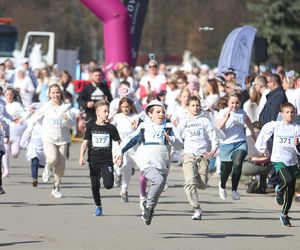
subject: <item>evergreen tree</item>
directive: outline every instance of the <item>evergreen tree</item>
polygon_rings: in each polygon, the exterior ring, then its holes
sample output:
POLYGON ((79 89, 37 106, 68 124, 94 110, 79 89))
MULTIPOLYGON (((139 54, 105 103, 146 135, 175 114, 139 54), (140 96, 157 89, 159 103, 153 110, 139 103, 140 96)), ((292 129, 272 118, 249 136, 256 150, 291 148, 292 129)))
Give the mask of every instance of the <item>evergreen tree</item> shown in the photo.
POLYGON ((285 66, 291 65, 295 56, 296 49, 300 43, 300 0, 263 0, 259 3, 249 3, 248 8, 255 13, 257 22, 252 24, 258 29, 257 35, 261 36, 266 38, 268 43, 268 51, 269 55, 275 55, 285 66))

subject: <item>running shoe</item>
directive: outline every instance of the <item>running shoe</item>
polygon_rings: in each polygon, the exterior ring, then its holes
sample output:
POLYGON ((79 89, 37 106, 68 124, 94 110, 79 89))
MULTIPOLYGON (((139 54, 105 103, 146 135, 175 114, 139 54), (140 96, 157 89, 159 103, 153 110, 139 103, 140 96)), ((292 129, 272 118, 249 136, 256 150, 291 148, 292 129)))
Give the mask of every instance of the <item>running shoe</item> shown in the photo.
POLYGON ((44 170, 42 174, 42 178, 43 182, 47 183, 48 181, 49 183, 50 178, 52 173, 48 166, 45 166, 44 170))
POLYGON ((192 220, 201 220, 202 218, 202 213, 201 209, 196 209, 195 208, 194 213, 192 217, 192 220))
POLYGON ((120 174, 120 176, 116 174, 115 173, 114 180, 114 186, 117 187, 121 187, 122 176, 120 174))
POLYGON ((142 214, 141 218, 145 223, 146 225, 150 225, 152 220, 153 214, 153 210, 149 208, 145 208, 145 210, 142 214))
POLYGON ((55 187, 57 188, 52 189, 51 193, 53 197, 54 196, 56 198, 62 198, 63 196, 62 192, 60 191, 59 187, 55 187))
POLYGON ((99 216, 103 215, 102 211, 102 207, 100 206, 96 206, 96 207, 95 211, 94 216, 99 216))
POLYGON ((164 186, 163 192, 166 192, 168 190, 169 186, 166 182, 164 186))
POLYGON ((277 203, 277 204, 281 206, 282 204, 283 206, 284 201, 284 197, 282 192, 279 191, 279 185, 276 185, 275 190, 275 200, 277 203))
POLYGON ((146 197, 140 197, 140 208, 143 212, 144 210, 145 212, 146 202, 147 204, 146 197))
POLYGON ((280 220, 282 224, 282 226, 291 227, 290 218, 288 215, 281 214, 280 216, 280 220))
POLYGON ((224 190, 221 186, 221 183, 219 183, 219 193, 220 199, 225 200, 226 200, 227 197, 227 193, 225 188, 224 190))
POLYGON ((5 194, 7 193, 2 189, 4 188, 0 187, 0 195, 5 194))
POLYGON ((121 201, 125 203, 128 202, 129 202, 128 196, 128 192, 126 190, 125 192, 121 191, 120 193, 121 197, 121 201))
POLYGON ((233 200, 239 200, 240 198, 240 196, 238 192, 236 191, 232 191, 231 195, 233 200))
POLYGON ((32 186, 35 187, 37 187, 38 183, 38 182, 35 178, 32 182, 32 186))

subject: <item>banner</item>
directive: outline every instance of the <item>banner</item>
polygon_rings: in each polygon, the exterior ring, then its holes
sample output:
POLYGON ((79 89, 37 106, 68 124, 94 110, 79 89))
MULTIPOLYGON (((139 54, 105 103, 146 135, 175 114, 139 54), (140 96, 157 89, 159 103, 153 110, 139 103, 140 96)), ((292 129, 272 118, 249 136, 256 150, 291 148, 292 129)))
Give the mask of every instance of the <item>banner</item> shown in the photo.
POLYGON ((239 84, 244 88, 245 84, 245 80, 249 73, 252 51, 253 43, 257 30, 257 29, 251 26, 244 26, 235 29, 228 35, 223 46, 220 56, 218 64, 218 75, 222 75, 222 72, 226 71, 229 68, 233 68, 236 73, 236 79, 239 84))
POLYGON ((131 20, 130 26, 131 42, 131 54, 132 66, 135 66, 138 54, 141 39, 144 22, 148 6, 148 0, 125 0, 124 3, 127 7, 128 13, 131 20))

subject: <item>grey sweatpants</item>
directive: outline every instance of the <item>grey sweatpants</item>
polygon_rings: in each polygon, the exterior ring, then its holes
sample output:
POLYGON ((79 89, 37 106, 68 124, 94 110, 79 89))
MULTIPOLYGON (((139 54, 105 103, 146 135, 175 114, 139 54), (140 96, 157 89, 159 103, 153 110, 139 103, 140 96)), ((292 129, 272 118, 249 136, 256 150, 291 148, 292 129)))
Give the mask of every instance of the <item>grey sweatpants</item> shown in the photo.
POLYGON ((155 206, 157 205, 158 199, 160 196, 164 188, 166 182, 167 176, 167 174, 165 174, 158 169, 153 167, 149 167, 151 168, 147 168, 142 171, 143 175, 150 181, 150 188, 147 195, 147 203, 146 207, 152 210, 154 210, 155 206))

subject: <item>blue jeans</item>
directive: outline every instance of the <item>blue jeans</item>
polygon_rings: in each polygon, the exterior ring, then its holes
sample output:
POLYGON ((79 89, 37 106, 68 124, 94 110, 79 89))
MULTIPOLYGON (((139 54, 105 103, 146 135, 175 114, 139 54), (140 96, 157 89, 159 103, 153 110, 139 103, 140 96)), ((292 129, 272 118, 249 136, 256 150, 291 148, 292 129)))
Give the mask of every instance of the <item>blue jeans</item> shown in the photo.
POLYGON ((31 161, 31 168, 32 178, 36 180, 37 180, 38 176, 39 160, 36 156, 35 158, 32 158, 31 161))

